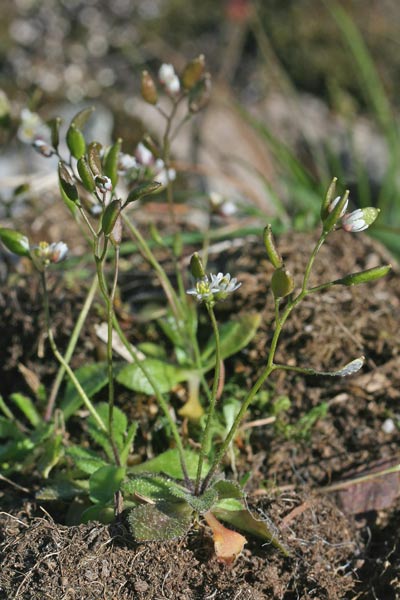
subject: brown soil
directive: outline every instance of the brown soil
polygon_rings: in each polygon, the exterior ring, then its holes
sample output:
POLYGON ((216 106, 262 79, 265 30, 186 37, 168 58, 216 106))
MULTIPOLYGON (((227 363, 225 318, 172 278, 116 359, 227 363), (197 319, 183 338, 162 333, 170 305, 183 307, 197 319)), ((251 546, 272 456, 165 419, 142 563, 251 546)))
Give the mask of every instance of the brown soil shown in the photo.
MULTIPOLYGON (((59 524, 63 517, 46 505, 43 509, 34 502, 35 482, 17 481, 33 493, 18 492, 17 488, 3 481, 0 550, 0 598, 25 600, 66 599, 234 599, 400 599, 399 494, 399 473, 381 475, 365 483, 342 485, 340 490, 328 487, 399 463, 399 384, 400 362, 398 341, 400 284, 396 273, 378 282, 354 288, 337 288, 306 300, 289 321, 279 349, 279 360, 326 370, 342 366, 357 356, 366 355, 366 365, 361 374, 344 379, 303 377, 292 373, 279 373, 268 387, 271 403, 262 408, 256 404, 238 441, 239 454, 238 465, 239 476, 250 471, 249 503, 260 519, 268 519, 292 552, 287 559, 272 547, 251 539, 234 565, 228 568, 215 560, 210 533, 203 525, 193 529, 185 539, 168 543, 135 544, 123 523, 107 527, 95 523, 71 527, 59 524), (287 426, 326 401, 328 414, 316 422, 308 434, 287 426), (284 395, 290 396, 291 408, 279 419, 279 427, 257 425, 256 420, 272 414, 271 404, 284 395), (388 417, 398 423, 392 433, 386 433, 382 425, 388 417)), ((271 270, 259 240, 244 240, 239 252, 233 244, 220 265, 211 250, 211 262, 235 275, 244 283, 233 299, 219 308, 218 320, 227 319, 230 314, 251 309, 263 312, 263 324, 249 348, 226 363, 226 371, 245 387, 258 376, 270 338, 271 304, 268 286, 271 270)), ((22 379, 16 365, 21 362, 46 382, 55 364, 46 356, 46 369, 37 356, 37 339, 41 327, 40 300, 29 277, 10 291, 9 287, 2 292, 3 314, 0 331, 9 344, 2 348, 4 393, 12 392, 12 383, 22 379)), ((383 249, 368 238, 336 233, 322 250, 315 266, 315 283, 388 261, 383 249)), ((279 243, 288 267, 298 280, 315 237, 293 233, 282 238, 279 243)), ((57 301, 63 308, 63 320, 56 322, 57 336, 67 336, 76 307, 72 301, 74 291, 62 287, 56 276, 53 284, 64 291, 57 301)), ((93 338, 87 333, 80 348, 80 358, 96 353, 93 338)))

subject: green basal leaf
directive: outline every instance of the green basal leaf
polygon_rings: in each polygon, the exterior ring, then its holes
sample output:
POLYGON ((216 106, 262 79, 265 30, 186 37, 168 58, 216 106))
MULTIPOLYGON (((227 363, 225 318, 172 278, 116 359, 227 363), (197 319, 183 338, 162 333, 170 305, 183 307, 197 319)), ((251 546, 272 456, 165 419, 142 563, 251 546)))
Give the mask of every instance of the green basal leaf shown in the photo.
POLYGON ((98 521, 104 524, 109 524, 113 521, 115 516, 113 506, 104 503, 102 504, 97 504, 94 506, 92 506, 83 511, 80 520, 83 523, 87 523, 91 521, 98 521))
POLYGON ((62 434, 58 434, 46 441, 43 447, 44 452, 39 461, 37 467, 39 471, 45 479, 47 479, 51 471, 57 464, 64 454, 64 449, 62 443, 63 438, 62 434))
POLYGON ((216 490, 212 488, 209 489, 200 496, 196 496, 184 489, 180 487, 172 487, 171 491, 173 495, 186 501, 192 508, 196 513, 203 514, 210 510, 214 505, 218 498, 218 494, 216 490))
POLYGON ((33 427, 37 427, 42 422, 42 418, 38 412, 33 404, 31 399, 23 394, 18 393, 14 393, 9 397, 24 415, 33 427))
MULTIPOLYGON (((175 479, 184 479, 180 463, 179 453, 177 449, 173 448, 162 453, 154 458, 143 463, 129 468, 128 473, 163 473, 166 475, 175 479)), ((197 474, 198 454, 191 450, 185 450, 184 453, 186 463, 189 477, 194 480, 197 474)), ((202 475, 206 476, 209 466, 207 461, 204 461, 202 475)))
POLYGON ((175 319, 170 316, 166 316, 168 317, 158 319, 157 324, 159 325, 163 332, 174 345, 176 347, 181 347, 183 344, 182 334, 177 327, 175 319))
MULTIPOLYGON (((116 406, 114 406, 113 413, 113 432, 114 440, 119 451, 123 448, 128 424, 127 418, 123 411, 116 406)), ((107 402, 103 402, 96 405, 96 410, 104 422, 107 423, 109 415, 109 407, 107 402)), ((88 419, 88 427, 91 428, 91 432, 95 427, 98 431, 98 426, 92 415, 88 419)), ((108 437, 107 438, 107 448, 109 448, 108 437)))
POLYGON ((163 541, 175 539, 184 536, 189 529, 192 523, 192 508, 185 502, 170 503, 164 502, 156 505, 148 504, 136 507, 130 511, 128 518, 128 522, 134 538, 138 541, 163 541))
POLYGON ((75 497, 83 495, 87 493, 88 485, 88 481, 78 483, 67 480, 54 480, 37 492, 35 496, 36 500, 50 500, 72 501, 75 497))
POLYGON ((106 503, 112 500, 115 492, 116 492, 120 489, 122 481, 125 475, 125 468, 110 465, 108 466, 102 467, 92 474, 89 480, 89 494, 90 498, 93 502, 106 503))
POLYGON ((129 455, 132 449, 133 444, 135 439, 138 427, 138 421, 134 421, 130 426, 126 435, 125 441, 120 451, 120 458, 122 466, 126 466, 129 455))
POLYGON ((155 502, 166 501, 176 502, 177 494, 173 494, 171 490, 177 488, 181 489, 183 488, 173 481, 159 475, 153 474, 145 474, 130 476, 122 482, 121 489, 124 494, 132 495, 138 501, 145 499, 151 500, 155 502))
MULTIPOLYGON (((83 366, 76 371, 75 374, 79 382, 85 391, 88 397, 91 398, 107 384, 108 380, 106 363, 103 362, 99 363, 95 363, 83 366)), ((83 402, 72 383, 68 381, 65 393, 60 407, 63 412, 64 418, 66 420, 72 416, 81 406, 83 402)))
POLYGON ((19 256, 29 256, 30 250, 30 246, 29 241, 27 237, 21 233, 15 230, 8 228, 0 228, 0 240, 6 247, 9 251, 19 256))
POLYGON ((10 441, 0 446, 0 463, 4 463, 14 461, 14 463, 22 461, 25 457, 31 453, 35 446, 31 439, 27 438, 19 440, 10 441))
MULTIPOLYGON (((174 388, 179 383, 186 380, 188 375, 188 370, 184 369, 167 362, 152 358, 147 358, 140 362, 156 382, 158 388, 161 393, 167 392, 174 388)), ((133 363, 126 365, 121 369, 116 378, 119 383, 131 390, 143 393, 150 395, 154 395, 154 389, 141 369, 138 365, 133 363)))
POLYGON ((165 348, 159 344, 154 343, 150 342, 144 342, 137 345, 137 348, 147 356, 152 358, 163 359, 167 359, 167 353, 165 348))
POLYGON ((85 473, 90 475, 97 471, 100 467, 107 466, 108 463, 99 456, 98 452, 93 451, 89 449, 83 448, 79 446, 72 446, 66 450, 65 454, 70 457, 73 461, 76 467, 85 473))
POLYGON ((239 484, 233 481, 223 480, 219 480, 211 486, 212 488, 217 491, 219 499, 243 499, 245 495, 243 490, 239 484))
POLYGON ((81 130, 91 116, 95 109, 94 106, 92 106, 81 110, 74 116, 71 122, 71 125, 81 130))
MULTIPOLYGON (((248 344, 254 336, 261 322, 261 315, 257 313, 245 315, 237 320, 228 322, 222 325, 220 329, 221 351, 222 358, 224 359, 235 354, 248 345, 248 344)), ((215 366, 215 341, 212 335, 204 349, 201 356, 205 370, 209 370, 215 366)))
POLYGON ((248 509, 235 510, 225 509, 217 506, 212 509, 212 513, 218 518, 242 531, 246 532, 271 543, 286 556, 289 556, 289 550, 281 544, 278 539, 278 534, 266 520, 256 519, 248 509))

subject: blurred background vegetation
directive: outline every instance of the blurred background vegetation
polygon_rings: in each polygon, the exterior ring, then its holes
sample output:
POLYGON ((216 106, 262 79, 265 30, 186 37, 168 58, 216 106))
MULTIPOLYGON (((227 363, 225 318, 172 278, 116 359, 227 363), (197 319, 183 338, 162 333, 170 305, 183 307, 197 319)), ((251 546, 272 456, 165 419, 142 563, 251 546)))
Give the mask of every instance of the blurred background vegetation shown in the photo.
POLYGON ((318 223, 321 198, 333 175, 351 191, 352 208, 369 205, 381 207, 382 215, 371 233, 385 242, 392 251, 400 255, 400 162, 399 111, 400 61, 399 44, 400 4, 395 0, 300 0, 220 0, 112 0, 3 0, 0 28, 0 114, 2 153, 0 157, 1 197, 8 208, 25 175, 43 171, 43 158, 38 163, 31 148, 23 148, 16 135, 21 111, 26 106, 48 119, 60 113, 66 119, 84 106, 95 104, 99 120, 94 134, 106 143, 119 135, 124 141, 124 152, 131 152, 146 130, 156 138, 160 135, 159 122, 139 96, 140 74, 143 67, 156 74, 161 63, 173 63, 178 73, 191 58, 203 53, 213 80, 213 97, 205 113, 200 113, 177 139, 173 151, 182 184, 181 201, 199 202, 212 192, 221 196, 235 208, 231 212, 247 223, 256 218, 274 220, 277 227, 312 228, 318 223))

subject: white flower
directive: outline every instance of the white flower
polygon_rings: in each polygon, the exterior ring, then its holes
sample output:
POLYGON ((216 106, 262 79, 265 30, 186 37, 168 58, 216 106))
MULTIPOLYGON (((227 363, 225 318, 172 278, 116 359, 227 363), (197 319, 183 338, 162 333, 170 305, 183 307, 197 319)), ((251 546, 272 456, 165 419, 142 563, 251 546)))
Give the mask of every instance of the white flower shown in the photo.
POLYGON ((48 249, 49 253, 49 258, 50 262, 55 263, 59 263, 65 259, 68 252, 68 247, 65 243, 60 241, 60 242, 50 244, 48 249))
POLYGON ((231 278, 230 274, 217 273, 217 275, 211 274, 196 281, 194 288, 187 290, 187 293, 196 297, 197 301, 206 303, 212 306, 216 301, 223 300, 231 293, 238 289, 242 283, 238 283, 236 278, 231 278))
POLYGON ((169 181, 174 181, 176 177, 176 171, 173 169, 168 169, 168 172, 162 159, 157 159, 154 165, 154 179, 158 182, 163 186, 167 185, 169 181))
POLYGON ((68 252, 68 246, 63 242, 58 242, 50 244, 43 241, 31 249, 31 258, 37 269, 43 272, 48 267, 50 263, 58 263, 65 259, 68 252))
POLYGON ((179 79, 175 73, 174 68, 171 64, 162 64, 159 70, 159 79, 162 84, 165 88, 168 94, 172 96, 177 95, 180 91, 180 83, 179 79))
POLYGON ((53 148, 46 142, 42 139, 39 138, 35 140, 34 141, 32 145, 34 149, 44 157, 48 157, 52 156, 55 152, 53 148))
POLYGON ((17 136, 20 141, 27 144, 31 144, 35 139, 36 137, 40 137, 47 134, 47 130, 45 124, 37 113, 31 112, 29 109, 25 108, 21 112, 20 117, 21 121, 17 132, 17 136))
POLYGON ((128 171, 135 168, 138 168, 138 164, 136 158, 128 154, 121 153, 119 154, 118 167, 118 174, 123 175, 128 171))
MULTIPOLYGON (((334 200, 331 201, 328 207, 328 212, 331 213, 341 199, 341 196, 337 196, 334 200)), ((338 217, 338 219, 341 218, 345 215, 348 205, 348 199, 347 199, 338 217)))
POLYGON ((154 162, 154 157, 150 150, 142 143, 140 142, 137 146, 135 153, 135 156, 138 162, 143 166, 149 166, 153 164, 154 162))

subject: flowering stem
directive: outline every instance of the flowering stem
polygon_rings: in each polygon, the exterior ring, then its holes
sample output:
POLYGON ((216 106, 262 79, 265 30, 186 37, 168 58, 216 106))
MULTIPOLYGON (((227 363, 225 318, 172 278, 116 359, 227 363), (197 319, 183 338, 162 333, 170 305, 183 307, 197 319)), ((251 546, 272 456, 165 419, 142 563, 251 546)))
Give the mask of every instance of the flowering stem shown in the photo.
MULTIPOLYGON (((87 295, 83 306, 77 320, 67 347, 64 357, 65 362, 69 363, 76 346, 81 331, 93 301, 97 288, 97 274, 93 279, 92 283, 87 295)), ((51 390, 44 415, 44 420, 48 422, 51 418, 58 392, 66 370, 61 363, 51 390)))
POLYGON ((54 355, 63 367, 76 389, 83 402, 99 426, 101 430, 107 433, 107 428, 102 419, 91 402, 68 363, 59 351, 55 342, 50 324, 50 319, 48 295, 46 277, 46 273, 41 271, 41 278, 43 290, 43 296, 45 320, 48 338, 54 355))
POLYGON ((214 416, 216 402, 219 384, 221 364, 221 351, 219 331, 213 308, 211 305, 207 305, 207 309, 209 314, 215 339, 216 356, 215 363, 215 367, 211 397, 207 413, 207 418, 205 427, 202 436, 201 446, 196 479, 195 494, 199 494, 200 490, 201 477, 204 460, 207 456, 210 444, 210 437, 212 421, 214 416))
POLYGON ((282 368, 282 365, 273 364, 279 340, 284 324, 294 308, 300 303, 309 292, 307 286, 314 261, 319 250, 327 237, 327 232, 323 232, 317 242, 309 259, 306 267, 301 290, 294 299, 289 301, 281 316, 279 314, 279 299, 275 299, 275 327, 266 365, 262 373, 246 396, 226 438, 223 443, 214 460, 207 475, 202 483, 201 490, 202 494, 207 489, 227 450, 236 433, 245 414, 254 398, 265 381, 273 371, 282 368))

